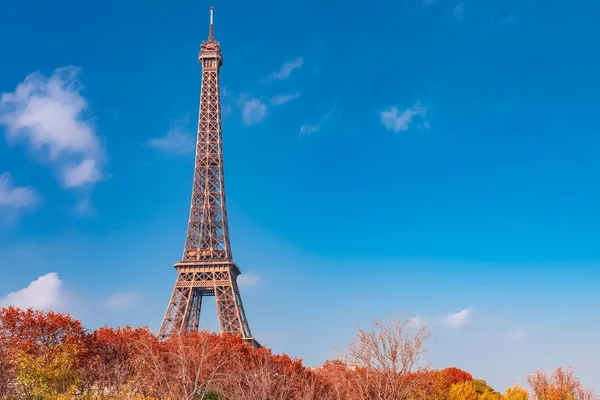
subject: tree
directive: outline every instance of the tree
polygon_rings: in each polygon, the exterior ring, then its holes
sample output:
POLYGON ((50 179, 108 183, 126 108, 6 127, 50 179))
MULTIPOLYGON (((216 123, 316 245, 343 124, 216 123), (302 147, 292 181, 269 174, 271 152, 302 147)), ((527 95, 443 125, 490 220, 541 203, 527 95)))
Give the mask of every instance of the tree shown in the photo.
POLYGON ((234 355, 236 364, 227 376, 227 381, 223 391, 229 399, 239 399, 268 400, 274 399, 289 400, 308 400, 324 398, 325 386, 314 374, 302 365, 302 360, 284 355, 274 355, 270 349, 263 347, 258 349, 252 349, 234 355))
POLYGON ((491 386, 487 384, 487 382, 481 379, 476 379, 472 381, 479 400, 498 400, 502 397, 500 393, 494 391, 494 390, 491 386))
POLYGON ((0 399, 14 398, 14 393, 13 388, 16 377, 15 376, 15 371, 8 358, 6 347, 2 345, 2 340, 0 337, 0 399))
POLYGON ((449 394, 450 388, 455 384, 473 380, 472 375, 462 370, 452 367, 441 370, 435 370, 424 373, 423 384, 414 395, 415 400, 446 400, 449 394))
POLYGON ((502 396, 493 390, 484 380, 477 379, 454 384, 450 389, 449 394, 449 400, 500 400, 502 396))
POLYGON ((389 318, 386 322, 375 321, 374 327, 370 332, 359 327, 355 340, 351 343, 344 361, 351 367, 352 372, 350 381, 361 398, 396 400, 408 399, 414 391, 423 384, 424 372, 428 370, 427 366, 423 364, 422 356, 426 353, 425 344, 430 335, 426 327, 417 328, 412 320, 407 318, 403 321, 396 318, 389 318))
POLYGON ((154 340, 153 334, 146 328, 132 328, 128 326, 124 328, 116 328, 102 327, 92 333, 88 338, 87 345, 89 349, 86 378, 87 390, 96 393, 100 392, 105 395, 115 395, 124 391, 131 382, 135 372, 134 360, 136 359, 136 352, 140 350, 140 344, 146 342, 154 340))
POLYGON ((523 388, 516 384, 514 386, 507 388, 507 389, 504 396, 504 400, 528 400, 529 398, 529 394, 526 389, 523 388))
POLYGON ((449 392, 449 400, 478 400, 478 394, 475 387, 473 381, 466 381, 452 385, 449 392))
POLYGON ((533 400, 595 400, 597 398, 593 390, 583 388, 579 380, 575 375, 573 369, 565 369, 558 367, 549 375, 543 373, 539 370, 535 373, 528 376, 527 380, 533 391, 533 400))
POLYGON ((142 337, 138 343, 133 362, 135 374, 130 385, 132 391, 161 398, 191 400, 195 398, 201 398, 220 387, 225 380, 227 372, 232 365, 233 357, 239 346, 249 348, 238 336, 226 334, 222 336, 217 334, 201 331, 172 336, 167 340, 160 342, 155 336, 149 337, 142 337))
POLYGON ((326 392, 326 398, 333 400, 344 400, 354 398, 356 397, 351 391, 350 381, 352 372, 349 369, 345 363, 339 360, 328 360, 321 367, 316 370, 316 375, 324 383, 326 392))
POLYGON ((86 332, 80 322, 65 314, 50 312, 35 311, 31 309, 23 310, 13 307, 0 309, 0 337, 3 349, 10 364, 14 365, 16 377, 16 381, 11 386, 21 391, 21 396, 45 399, 55 399, 63 395, 69 395, 74 393, 80 388, 83 371, 83 362, 87 349, 85 345, 86 332))

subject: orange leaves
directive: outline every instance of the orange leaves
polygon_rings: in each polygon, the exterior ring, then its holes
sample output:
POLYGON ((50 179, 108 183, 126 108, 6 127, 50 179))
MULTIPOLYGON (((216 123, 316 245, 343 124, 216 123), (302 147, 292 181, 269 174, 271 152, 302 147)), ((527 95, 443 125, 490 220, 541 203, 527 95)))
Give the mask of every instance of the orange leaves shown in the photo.
POLYGON ((17 349, 28 352, 34 352, 51 346, 69 344, 77 347, 83 351, 86 332, 80 322, 65 314, 50 312, 35 311, 31 309, 23 310, 13 307, 0 309, 0 320, 2 324, 0 328, 0 341, 12 349, 17 349))
POLYGON ((593 391, 583 388, 580 382, 572 369, 564 369, 560 367, 554 370, 550 375, 538 371, 528 376, 527 380, 533 391, 534 400, 560 400, 564 399, 575 400, 593 400, 597 399, 593 391))
MULTIPOLYGON (((474 379, 468 372, 452 367, 441 370, 430 370, 422 361, 429 332, 406 321, 393 319, 376 323, 371 331, 360 330, 344 361, 332 360, 315 369, 306 368, 301 360, 284 354, 275 354, 268 348, 253 349, 237 335, 197 332, 173 336, 162 342, 146 328, 117 328, 103 327, 88 333, 79 322, 64 314, 11 308, 0 309, 0 399, 84 399, 189 400, 208 399, 251 400, 362 400, 366 399, 399 400, 528 400, 528 391, 516 386, 508 389, 503 397, 482 380, 474 379)), ((559 368, 551 374, 536 373, 529 376, 528 381, 533 390, 532 400, 596 400, 592 392, 584 389, 572 371, 559 368)))

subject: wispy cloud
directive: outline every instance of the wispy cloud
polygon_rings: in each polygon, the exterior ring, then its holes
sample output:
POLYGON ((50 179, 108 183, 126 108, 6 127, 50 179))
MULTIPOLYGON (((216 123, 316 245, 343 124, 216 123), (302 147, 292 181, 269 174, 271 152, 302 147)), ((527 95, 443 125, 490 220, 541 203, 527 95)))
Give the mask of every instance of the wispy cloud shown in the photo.
MULTIPOLYGON (((401 112, 395 105, 385 110, 380 113, 380 119, 386 129, 391 130, 394 132, 406 131, 413 122, 413 119, 418 116, 425 118, 427 110, 418 103, 406 109, 401 112)), ((427 121, 425 121, 425 125, 427 125, 427 121)))
POLYGON ((517 22, 517 17, 513 14, 509 14, 501 19, 501 23, 504 25, 515 25, 517 22))
POLYGON ((65 298, 61 280, 59 278, 57 273, 52 272, 45 275, 41 276, 24 288, 15 292, 13 292, 0 299, 0 307, 15 306, 21 308, 33 308, 39 310, 56 310, 62 308, 65 298))
POLYGON ((269 102, 274 106, 278 106, 283 105, 291 101, 300 97, 301 93, 297 92, 298 93, 288 94, 282 94, 274 96, 269 99, 269 102))
POLYGON ((465 13, 464 4, 465 3, 461 2, 454 7, 452 13, 453 17, 457 19, 461 19, 463 18, 465 13))
POLYGON ((242 109, 242 118, 245 125, 248 126, 253 125, 258 123, 264 119, 267 113, 267 107, 260 99, 254 98, 248 96, 244 94, 240 96, 240 102, 242 109))
POLYGON ((444 318, 443 323, 447 326, 454 329, 458 329, 463 327, 468 324, 468 323, 472 317, 472 312, 471 308, 467 308, 457 313, 451 314, 444 318))
POLYGON ((329 110, 319 118, 316 124, 305 124, 301 125, 299 133, 300 136, 310 136, 311 134, 319 132, 322 128, 322 125, 326 123, 330 120, 336 116, 336 105, 334 104, 330 110, 329 110))
POLYGON ((138 303, 139 299, 138 294, 129 292, 125 292, 123 293, 115 293, 109 297, 106 303, 106 307, 111 310, 116 311, 125 309, 130 308, 134 306, 138 303))
POLYGON ((0 222, 10 223, 14 221, 24 212, 31 210, 38 204, 40 197, 36 190, 28 186, 15 187, 12 182, 12 178, 11 174, 7 172, 3 172, 0 176, 0 222))
POLYGON ((162 151, 167 153, 178 154, 192 153, 195 149, 196 137, 192 134, 185 131, 185 126, 189 120, 187 116, 184 119, 175 122, 167 132, 165 136, 151 139, 146 142, 148 146, 162 151))
POLYGON ((89 183, 94 183, 100 180, 102 176, 94 159, 86 159, 78 163, 69 163, 64 166, 62 173, 63 185, 68 188, 73 187, 79 187, 89 183))
POLYGON ((245 272, 247 273, 240 274, 237 279, 237 283, 240 288, 247 288, 255 286, 260 282, 260 277, 257 275, 251 272, 245 272))
POLYGON ((38 200, 38 194, 33 188, 25 186, 21 187, 14 187, 12 183, 12 177, 10 173, 6 172, 0 174, 0 207, 19 208, 30 207, 36 204, 38 200))
POLYGON ((80 94, 84 87, 78 78, 81 69, 70 66, 57 69, 49 78, 37 72, 30 74, 16 88, 14 92, 2 93, 0 100, 0 125, 5 125, 7 141, 11 145, 21 141, 26 142, 32 151, 42 152, 50 163, 58 167, 62 183, 66 187, 79 187, 93 184, 102 178, 101 165, 104 158, 104 151, 90 118, 83 115, 88 106, 88 101, 80 94))
POLYGON ((416 316, 408 319, 408 326, 411 328, 419 328, 424 326, 424 322, 420 316, 416 316))
POLYGON ((321 128, 320 124, 313 125, 303 124, 300 128, 300 132, 299 132, 301 136, 306 136, 319 132, 321 128))
POLYGON ((299 57, 293 60, 284 62, 279 70, 271 74, 267 77, 267 81, 280 80, 284 80, 288 79, 293 71, 303 66, 303 57, 299 57))

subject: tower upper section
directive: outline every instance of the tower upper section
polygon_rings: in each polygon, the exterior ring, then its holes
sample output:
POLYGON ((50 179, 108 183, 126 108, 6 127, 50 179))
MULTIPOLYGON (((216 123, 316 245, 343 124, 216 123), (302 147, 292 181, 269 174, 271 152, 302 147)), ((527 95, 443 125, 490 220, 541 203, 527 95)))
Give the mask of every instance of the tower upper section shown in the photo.
POLYGON ((199 54, 199 60, 203 68, 217 68, 221 67, 223 63, 223 59, 221 50, 219 42, 214 39, 214 32, 213 17, 214 9, 212 6, 210 9, 210 16, 209 35, 207 40, 201 44, 201 50, 199 54))

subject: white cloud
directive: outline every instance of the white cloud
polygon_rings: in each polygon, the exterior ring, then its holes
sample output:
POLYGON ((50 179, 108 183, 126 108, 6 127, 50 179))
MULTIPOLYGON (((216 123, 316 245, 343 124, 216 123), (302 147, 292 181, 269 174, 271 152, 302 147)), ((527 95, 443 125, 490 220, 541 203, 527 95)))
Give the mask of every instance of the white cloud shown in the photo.
POLYGON ((0 207, 5 207, 19 209, 33 206, 37 203, 39 198, 37 193, 33 188, 24 186, 22 187, 13 187, 11 173, 5 172, 0 175, 0 207))
POLYGON ((181 154, 193 152, 195 148, 196 138, 194 135, 180 132, 178 129, 172 129, 167 132, 166 136, 150 139, 147 143, 148 146, 161 150, 168 153, 181 154))
POLYGON ((303 136, 307 136, 313 133, 319 132, 321 127, 320 128, 320 124, 312 125, 305 124, 301 126, 300 131, 300 135, 303 136))
POLYGON ((459 312, 448 316, 443 320, 444 324, 454 329, 460 328, 466 325, 470 321, 472 314, 471 308, 466 308, 459 312))
POLYGON ((464 4, 463 2, 459 2, 454 8, 452 14, 454 18, 458 19, 462 19, 464 16, 464 4))
POLYGON ((312 134, 320 131, 323 125, 333 118, 338 118, 336 117, 340 116, 335 114, 336 109, 336 105, 334 104, 331 109, 327 111, 324 115, 321 116, 316 124, 303 124, 300 128, 300 133, 299 131, 300 136, 308 136, 312 134))
POLYGON ((408 327, 411 328, 419 328, 425 325, 424 324, 424 323, 420 316, 417 316, 409 318, 408 323, 408 327))
POLYGON ((106 303, 107 308, 114 311, 129 308, 136 305, 139 300, 138 294, 132 293, 127 292, 125 293, 116 293, 110 296, 106 303))
POLYGON ((280 70, 269 75, 268 80, 283 80, 288 79, 293 71, 303 66, 303 57, 300 57, 290 61, 284 62, 280 70))
POLYGON ((242 116, 244 124, 247 126, 255 124, 263 120, 266 115, 267 111, 267 107, 258 99, 254 98, 249 98, 244 95, 240 96, 240 101, 242 105, 242 116))
POLYGON ((78 78, 79 68, 70 66, 57 69, 49 78, 37 72, 30 74, 16 88, 14 92, 2 93, 0 100, 0 125, 7 126, 6 135, 8 143, 12 145, 21 141, 27 143, 31 150, 44 153, 50 163, 59 167, 62 182, 69 187, 79 186, 95 182, 103 178, 99 167, 104 155, 101 144, 91 120, 83 115, 88 106, 87 100, 80 93, 83 87, 78 78), (73 167, 78 170, 73 173, 73 167))
POLYGON ((12 182, 11 173, 5 172, 0 174, 0 222, 5 223, 9 225, 17 220, 20 214, 33 208, 39 203, 40 197, 35 189, 27 186, 15 187, 12 182))
MULTIPOLYGON (((406 131, 413 122, 413 119, 418 116, 425 117, 427 110, 418 103, 400 113, 397 107, 393 106, 388 109, 381 112, 380 117, 382 122, 386 129, 391 130, 396 133, 400 131, 406 131)), ((427 125, 426 121, 424 125, 427 125)))
POLYGON ((302 94, 298 92, 299 93, 289 94, 283 94, 274 96, 269 99, 270 103, 274 106, 284 105, 285 104, 297 98, 302 94))
POLYGON ((261 278, 257 275, 251 272, 245 272, 247 273, 240 274, 237 279, 237 283, 240 288, 247 288, 255 286, 259 283, 260 279, 261 278))
POLYGON ((78 187, 94 183, 101 179, 101 173, 94 159, 86 159, 77 164, 70 163, 65 165, 62 172, 63 185, 68 188, 73 187, 78 187))
POLYGON ((42 276, 30 283, 27 287, 15 292, 9 294, 0 300, 0 307, 15 306, 21 308, 33 308, 39 310, 47 310, 60 308, 63 305, 64 295, 61 281, 56 273, 52 272, 42 276))

